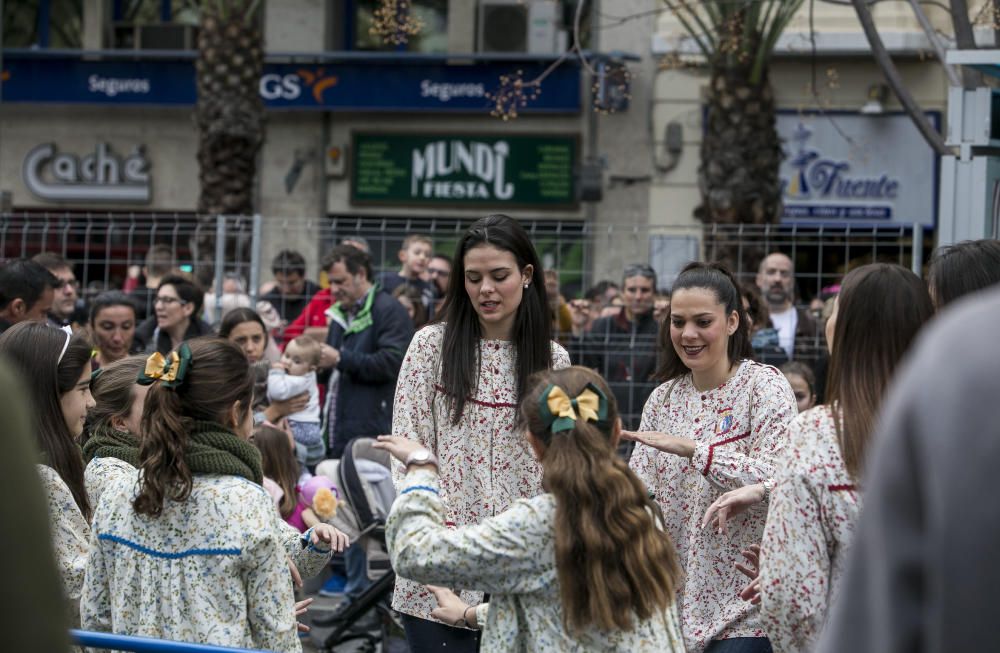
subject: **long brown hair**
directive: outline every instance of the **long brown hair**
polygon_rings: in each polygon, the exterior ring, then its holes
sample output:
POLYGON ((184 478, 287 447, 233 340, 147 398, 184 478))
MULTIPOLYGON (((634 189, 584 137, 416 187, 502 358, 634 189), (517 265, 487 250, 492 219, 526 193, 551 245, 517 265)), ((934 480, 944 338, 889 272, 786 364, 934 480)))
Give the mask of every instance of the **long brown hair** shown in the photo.
POLYGON ((165 500, 185 501, 192 490, 192 475, 184 456, 189 433, 197 421, 209 421, 227 425, 234 403, 239 402, 241 420, 251 409, 254 380, 247 361, 241 349, 227 340, 214 336, 206 336, 186 341, 191 353, 191 361, 183 382, 175 387, 166 387, 160 382, 153 383, 146 397, 141 424, 142 436, 140 448, 141 474, 140 488, 133 505, 136 512, 155 517, 161 514, 165 500))
POLYGON ((253 442, 261 453, 263 475, 271 479, 284 491, 278 507, 281 515, 287 518, 294 510, 297 504, 297 490, 296 486, 299 475, 298 463, 292 450, 289 436, 286 432, 268 425, 261 425, 255 428, 253 435, 253 442))
POLYGON ((481 325, 473 304, 465 288, 465 255, 473 248, 485 245, 513 254, 519 273, 529 264, 533 270, 529 288, 525 289, 515 315, 510 337, 515 353, 515 384, 519 397, 523 396, 531 374, 551 368, 551 323, 541 261, 528 234, 516 220, 503 214, 493 214, 480 219, 470 227, 457 244, 453 267, 439 319, 446 322, 442 341, 440 377, 444 392, 452 401, 452 424, 458 424, 468 400, 475 392, 479 384, 480 365, 481 325))
MULTIPOLYGON (((131 356, 111 363, 101 368, 92 381, 90 388, 95 401, 95 407, 88 412, 88 427, 91 433, 104 429, 113 428, 112 420, 126 417, 134 404, 137 375, 144 369, 146 357, 142 356, 131 356)), ((137 433, 132 435, 139 437, 137 433)))
MULTIPOLYGON (((678 291, 695 288, 708 290, 714 294, 717 300, 724 308, 726 319, 735 311, 739 319, 736 331, 728 337, 727 354, 730 365, 744 359, 753 359, 753 353, 748 319, 742 304, 742 299, 737 281, 727 267, 720 263, 712 262, 691 262, 684 267, 676 279, 671 291, 673 298, 678 291)), ((671 319, 668 315, 660 330, 659 342, 660 348, 660 358, 659 365, 654 377, 661 382, 674 379, 690 372, 674 348, 671 336, 671 319)))
POLYGON ((75 388, 91 359, 91 345, 83 333, 74 334, 66 345, 67 334, 43 323, 25 321, 15 325, 0 335, 0 353, 14 364, 28 387, 33 405, 32 416, 38 444, 44 463, 54 469, 69 488, 80 511, 90 521, 91 510, 84 483, 84 465, 80 448, 65 421, 60 401, 62 396, 75 388), (66 349, 60 360, 60 352, 65 344, 66 349))
POLYGON ((844 278, 839 295, 827 384, 827 400, 832 412, 842 456, 849 475, 859 478, 884 393, 898 364, 923 324, 932 316, 933 309, 927 289, 921 279, 907 269, 895 264, 876 263, 856 268, 844 278))
POLYGON ((541 372, 532 378, 530 388, 520 407, 521 419, 529 431, 547 447, 543 456, 543 487, 556 498, 555 555, 565 627, 570 632, 591 626, 606 630, 632 630, 634 616, 643 621, 672 605, 681 571, 672 542, 655 522, 656 509, 642 482, 615 453, 613 436, 618 420, 616 401, 603 379, 590 369, 576 366, 556 371, 541 372), (607 401, 606 419, 597 423, 577 419, 574 429, 553 433, 543 419, 539 405, 540 397, 550 383, 563 389, 569 397, 576 397, 589 383, 603 391, 607 401))

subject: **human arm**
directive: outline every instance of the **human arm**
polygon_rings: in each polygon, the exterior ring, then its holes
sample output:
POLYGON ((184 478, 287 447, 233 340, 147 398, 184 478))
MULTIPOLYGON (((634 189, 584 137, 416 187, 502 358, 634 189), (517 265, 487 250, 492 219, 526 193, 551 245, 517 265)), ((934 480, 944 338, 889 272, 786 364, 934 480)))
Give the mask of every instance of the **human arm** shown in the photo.
POLYGON ((288 653, 300 651, 294 607, 295 601, 287 562, 288 558, 284 544, 278 531, 274 529, 272 519, 275 512, 267 497, 262 493, 247 502, 245 514, 246 523, 241 574, 247 603, 247 616, 253 648, 288 653))
POLYGON ((275 509, 275 526, 286 553, 305 578, 310 578, 320 573, 329 562, 333 552, 328 544, 312 545, 312 529, 302 533, 282 519, 275 509))
POLYGON ((439 494, 439 483, 436 471, 418 467, 407 473, 400 496, 395 501, 387 523, 387 540, 393 567, 400 576, 419 582, 448 586, 472 587, 489 593, 521 593, 535 591, 555 581, 555 571, 551 548, 547 549, 546 536, 550 536, 551 517, 539 507, 538 500, 516 502, 510 509, 477 525, 450 530, 444 526, 445 509, 439 494))
POLYGON ((308 394, 315 383, 315 375, 294 376, 289 374, 283 369, 272 368, 268 373, 267 388, 268 398, 272 400, 288 400, 304 393, 308 394))
POLYGON ((726 521, 755 506, 763 504, 767 499, 770 491, 773 487, 773 481, 769 479, 762 483, 749 485, 727 492, 714 501, 707 510, 703 518, 701 526, 703 530, 710 525, 720 534, 724 534, 726 530, 726 521))
POLYGON ((489 603, 484 603, 474 606, 467 604, 454 592, 446 587, 428 586, 439 606, 431 611, 431 616, 443 623, 458 627, 467 627, 473 629, 480 629, 485 622, 485 618, 489 603), (479 619, 481 614, 484 619, 479 619))
POLYGON ((724 492, 765 481, 775 476, 775 461, 784 449, 787 439, 786 426, 796 416, 797 410, 793 392, 781 373, 769 367, 761 367, 750 391, 749 414, 749 424, 744 432, 721 435, 705 441, 697 442, 690 464, 711 483, 724 492))
POLYGON ((831 562, 822 521, 824 511, 822 489, 811 483, 808 471, 794 469, 779 479, 772 496, 761 546, 759 573, 759 586, 762 622, 776 650, 787 651, 810 651, 825 619, 830 587, 831 562))
POLYGON ((66 598, 70 602, 74 625, 79 622, 80 601, 90 552, 91 540, 90 527, 80 511, 69 488, 56 471, 47 465, 37 465, 46 497, 53 547, 66 598))
MULTIPOLYGON (((408 438, 437 453, 437 439, 434 400, 438 375, 440 349, 439 328, 431 327, 420 331, 413 339, 401 365, 393 403, 392 428, 393 435, 408 438)), ((403 479, 402 466, 393 465, 393 481, 398 491, 403 479)))
POLYGON ((110 593, 110 577, 108 572, 106 555, 100 542, 94 537, 92 543, 92 548, 85 571, 84 581, 80 598, 80 627, 85 630, 109 633, 112 632, 112 607, 110 593))
POLYGON ((263 415, 265 419, 273 424, 277 424, 286 416, 306 409, 310 396, 308 391, 284 400, 271 400, 269 404, 263 411, 263 415))
POLYGON ((375 347, 373 352, 365 352, 344 347, 339 350, 340 358, 337 368, 343 373, 349 374, 355 379, 372 384, 378 384, 390 382, 396 379, 400 371, 401 362, 413 336, 413 325, 401 304, 390 297, 391 301, 382 303, 380 307, 377 300, 378 313, 374 314, 371 328, 375 330, 375 347))

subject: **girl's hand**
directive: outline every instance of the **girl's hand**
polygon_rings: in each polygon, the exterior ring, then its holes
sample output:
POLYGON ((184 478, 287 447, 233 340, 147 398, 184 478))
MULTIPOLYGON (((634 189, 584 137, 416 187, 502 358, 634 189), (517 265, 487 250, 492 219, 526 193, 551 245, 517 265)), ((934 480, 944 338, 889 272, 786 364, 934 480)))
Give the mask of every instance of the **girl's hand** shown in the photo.
POLYGON ((630 431, 622 430, 620 436, 624 439, 636 441, 664 452, 686 458, 690 458, 694 455, 695 445, 693 440, 656 431, 630 431))
POLYGON ((414 452, 426 448, 418 442, 403 437, 387 435, 380 435, 373 447, 384 450, 404 464, 410 454, 414 452))
MULTIPOLYGON (((465 615, 470 606, 462 601, 451 589, 429 585, 427 587, 433 594, 439 606, 431 611, 431 616, 436 619, 451 626, 459 625, 461 621, 465 620, 465 615)), ((466 623, 467 626, 474 627, 474 625, 466 623)))
MULTIPOLYGON (((308 606, 315 600, 312 598, 308 598, 294 604, 295 616, 297 618, 307 612, 308 606)), ((307 633, 310 631, 310 626, 297 621, 296 623, 298 632, 307 633)))
POLYGON ((335 552, 340 553, 350 545, 349 537, 345 533, 326 523, 319 523, 314 526, 311 535, 311 540, 312 544, 317 545, 322 542, 335 552))
POLYGON ((303 586, 303 582, 300 573, 291 558, 287 558, 288 565, 292 578, 294 587, 301 589, 303 586))
POLYGON ((715 522, 714 527, 719 534, 725 533, 727 519, 734 517, 764 500, 765 492, 763 484, 752 484, 725 493, 709 506, 703 518, 702 529, 706 528, 710 522, 715 522))

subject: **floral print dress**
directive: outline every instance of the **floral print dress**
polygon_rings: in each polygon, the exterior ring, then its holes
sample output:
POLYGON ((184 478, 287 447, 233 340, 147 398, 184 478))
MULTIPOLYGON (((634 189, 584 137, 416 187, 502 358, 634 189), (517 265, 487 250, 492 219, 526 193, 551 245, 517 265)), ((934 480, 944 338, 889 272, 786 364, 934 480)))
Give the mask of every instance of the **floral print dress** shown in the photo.
MULTIPOLYGON (((415 335, 402 364, 398 379, 394 405, 392 434, 419 441, 438 457, 441 476, 441 496, 445 509, 445 525, 453 527, 476 524, 507 509, 518 499, 532 497, 541 493, 541 469, 522 433, 515 430, 517 403, 514 345, 510 341, 482 340, 479 383, 475 396, 470 398, 458 423, 452 424, 450 404, 440 384, 441 350, 445 324, 435 324, 424 328, 415 335)), ((395 586, 393 608, 402 613, 428 619, 436 603, 427 588, 400 575, 395 586)), ((568 354, 560 345, 552 342, 552 368, 559 369, 570 366, 568 354)), ((465 603, 479 604, 483 593, 465 591, 460 594, 465 603)), ((394 482, 399 491, 403 475, 402 465, 394 468, 394 482)))
POLYGON ((644 407, 640 431, 658 431, 695 440, 695 453, 690 460, 637 443, 629 465, 652 492, 663 512, 665 528, 674 542, 686 578, 679 592, 680 617, 688 651, 701 652, 714 639, 766 636, 758 617, 758 607, 738 597, 748 580, 733 565, 742 559, 740 551, 761 542, 766 515, 766 505, 750 510, 730 520, 723 535, 700 526, 707 507, 726 491, 772 479, 777 458, 784 447, 786 425, 797 413, 794 395, 786 379, 777 369, 751 361, 742 361, 735 374, 723 385, 707 391, 698 391, 690 373, 657 387, 644 407))
POLYGON ((94 546, 87 569, 82 603, 82 621, 84 629, 235 647, 294 653, 301 650, 295 619, 293 587, 282 536, 276 526, 274 505, 263 487, 240 477, 211 474, 194 474, 192 492, 185 502, 166 501, 162 514, 155 518, 137 514, 131 506, 137 489, 133 478, 122 476, 110 482, 96 508, 93 524, 94 546))
POLYGON ((684 650, 675 605, 647 620, 635 623, 631 631, 605 631, 591 628, 571 636, 564 628, 554 547, 555 497, 545 493, 530 499, 519 499, 507 510, 476 525, 451 530, 445 527, 446 507, 441 498, 441 484, 435 470, 426 468, 410 471, 403 480, 401 493, 394 504, 387 522, 387 536, 393 568, 421 582, 440 585, 474 587, 490 593, 489 609, 479 606, 476 617, 486 614, 480 650, 489 653, 525 651, 554 653, 591 651, 633 653, 678 653, 684 650))
POLYGON ((760 574, 761 580, 761 620, 777 653, 811 651, 824 622, 827 608, 835 594, 862 506, 861 495, 843 462, 831 410, 826 406, 819 406, 802 414, 790 424, 788 447, 778 466, 777 483, 773 491, 761 548, 760 574))
POLYGON ((90 550, 91 529, 84 516, 81 512, 69 488, 54 468, 40 464, 37 466, 47 501, 51 534, 58 567, 64 590, 70 606, 72 626, 77 627, 80 623, 80 604, 85 572, 90 550))

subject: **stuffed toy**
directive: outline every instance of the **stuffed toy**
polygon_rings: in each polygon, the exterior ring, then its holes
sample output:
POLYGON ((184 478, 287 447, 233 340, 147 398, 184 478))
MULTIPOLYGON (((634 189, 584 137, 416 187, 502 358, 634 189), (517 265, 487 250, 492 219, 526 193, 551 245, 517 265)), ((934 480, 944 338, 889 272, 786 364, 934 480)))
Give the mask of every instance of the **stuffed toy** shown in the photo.
POLYGON ((300 489, 300 496, 303 503, 312 509, 317 518, 323 522, 327 522, 336 515, 339 504, 339 491, 333 482, 325 476, 317 475, 308 480, 300 489))

